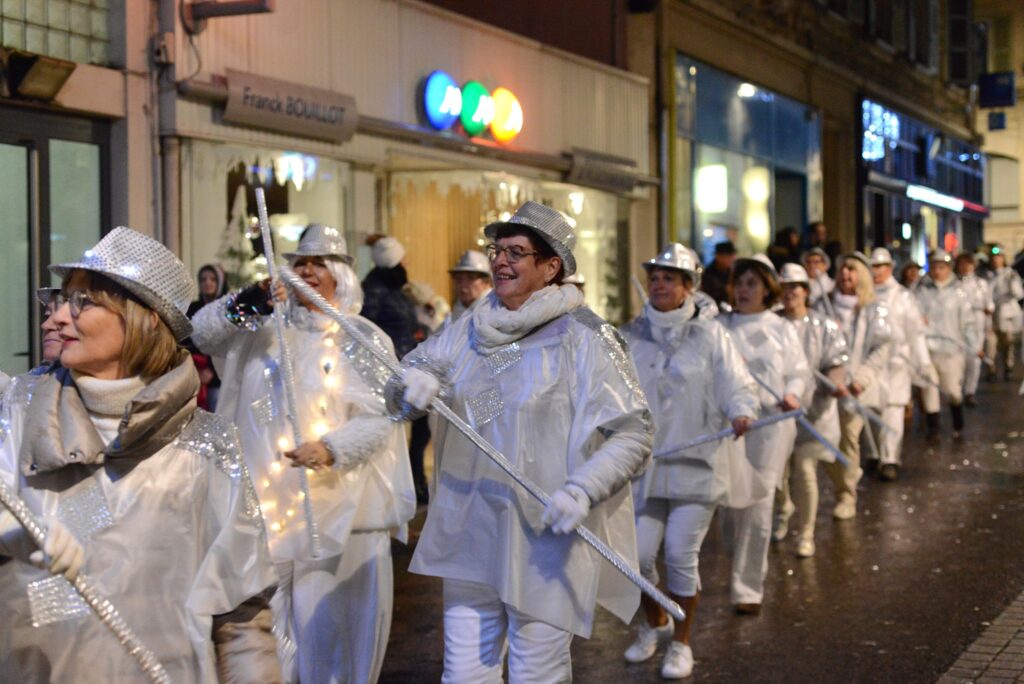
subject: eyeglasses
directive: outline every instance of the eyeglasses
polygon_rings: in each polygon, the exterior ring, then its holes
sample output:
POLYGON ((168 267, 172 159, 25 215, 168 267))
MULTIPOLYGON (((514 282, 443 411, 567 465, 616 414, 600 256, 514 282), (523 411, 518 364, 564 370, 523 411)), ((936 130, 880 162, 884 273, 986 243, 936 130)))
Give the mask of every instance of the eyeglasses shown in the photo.
POLYGON ((90 299, 85 290, 76 290, 65 296, 60 294, 62 300, 68 303, 71 316, 77 319, 83 311, 97 305, 94 301, 90 299))
POLYGON ((44 312, 47 318, 51 316, 62 307, 66 300, 61 292, 52 292, 44 305, 44 312))
POLYGON ((514 264, 518 262, 523 258, 527 256, 534 256, 540 253, 536 251, 527 251, 519 245, 503 246, 493 243, 486 246, 486 253, 489 260, 493 263, 503 252, 506 256, 507 263, 514 264))

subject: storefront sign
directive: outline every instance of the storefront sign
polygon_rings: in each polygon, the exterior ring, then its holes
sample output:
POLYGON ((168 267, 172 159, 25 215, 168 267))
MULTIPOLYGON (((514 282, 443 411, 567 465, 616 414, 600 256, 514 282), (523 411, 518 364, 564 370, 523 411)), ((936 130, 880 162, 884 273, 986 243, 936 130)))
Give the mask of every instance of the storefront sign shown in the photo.
POLYGON ((347 95, 228 69, 227 73, 228 83, 228 99, 224 112, 224 121, 259 128, 338 143, 351 139, 355 132, 358 115, 354 98, 347 95))
POLYGON ((964 210, 964 201, 958 198, 940 193, 928 187, 912 184, 908 184, 906 190, 906 196, 911 199, 919 201, 953 211, 960 212, 964 210))
POLYGON ((523 109, 515 95, 507 88, 497 88, 492 94, 478 81, 469 81, 460 89, 452 77, 445 72, 438 70, 431 73, 423 82, 422 99, 423 114, 431 127, 441 131, 448 130, 459 120, 467 136, 478 137, 489 128, 493 138, 500 143, 510 142, 521 132, 524 120, 523 109))

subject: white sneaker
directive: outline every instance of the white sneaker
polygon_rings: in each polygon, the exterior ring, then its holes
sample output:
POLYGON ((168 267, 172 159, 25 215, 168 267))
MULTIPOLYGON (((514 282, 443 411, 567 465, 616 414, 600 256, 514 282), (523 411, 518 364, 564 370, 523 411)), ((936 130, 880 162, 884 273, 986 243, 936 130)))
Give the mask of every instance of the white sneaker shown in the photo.
POLYGON ((846 520, 854 518, 856 515, 856 501, 849 497, 843 497, 836 505, 833 511, 833 518, 840 520, 846 520))
POLYGON ((634 641, 624 653, 624 657, 627 662, 634 663, 644 662, 652 657, 659 646, 670 640, 674 632, 674 623, 672 617, 668 615, 666 624, 658 627, 653 627, 648 624, 645 617, 641 617, 636 628, 636 637, 634 641))
POLYGON ((694 665, 693 655, 691 647, 676 641, 672 641, 664 658, 661 670, 661 677, 664 679, 680 679, 688 677, 692 674, 694 665))
POLYGON ((791 502, 787 501, 784 505, 780 506, 776 512, 773 532, 771 537, 775 541, 782 541, 786 539, 789 529, 788 525, 791 517, 795 511, 795 505, 791 502))
POLYGON ((800 558, 809 558, 815 555, 816 549, 814 539, 800 539, 796 551, 796 556, 800 558))

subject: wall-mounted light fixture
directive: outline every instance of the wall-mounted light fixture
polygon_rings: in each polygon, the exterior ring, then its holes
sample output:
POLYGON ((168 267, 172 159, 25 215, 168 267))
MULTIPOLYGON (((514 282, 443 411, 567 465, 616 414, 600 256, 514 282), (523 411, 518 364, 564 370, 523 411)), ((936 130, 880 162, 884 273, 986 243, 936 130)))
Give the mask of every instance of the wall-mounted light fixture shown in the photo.
POLYGON ((77 66, 75 62, 32 53, 10 50, 6 56, 6 73, 7 87, 10 94, 49 102, 54 99, 77 66))
POLYGON ((180 7, 181 20, 186 32, 193 35, 202 32, 205 28, 207 20, 211 18, 273 12, 275 0, 225 0, 220 2, 213 0, 197 0, 190 2, 186 0, 182 0, 180 7))

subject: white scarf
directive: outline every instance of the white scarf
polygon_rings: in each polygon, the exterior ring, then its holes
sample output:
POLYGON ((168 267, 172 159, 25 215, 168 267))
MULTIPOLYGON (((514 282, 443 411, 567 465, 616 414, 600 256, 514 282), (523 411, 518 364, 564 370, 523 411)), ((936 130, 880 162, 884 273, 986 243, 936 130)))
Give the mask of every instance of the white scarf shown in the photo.
POLYGON ((489 354, 505 345, 516 341, 538 327, 584 305, 584 295, 573 285, 550 285, 531 294, 524 304, 518 310, 510 310, 504 307, 493 292, 489 293, 484 301, 471 308, 473 324, 476 336, 476 349, 482 353, 489 354))
POLYGON ((692 297, 687 297, 681 306, 675 309, 663 312, 656 309, 648 301, 644 306, 644 315, 650 323, 652 336, 656 342, 671 341, 673 331, 678 333, 684 324, 694 316, 694 305, 692 297))
POLYGON ((82 401, 97 432, 106 445, 117 435, 119 424, 129 403, 146 385, 138 375, 120 379, 101 379, 85 375, 72 371, 72 376, 82 401))
POLYGON ((833 303, 835 312, 839 320, 840 327, 846 335, 851 335, 858 303, 857 295, 847 295, 836 290, 833 294, 833 303))

